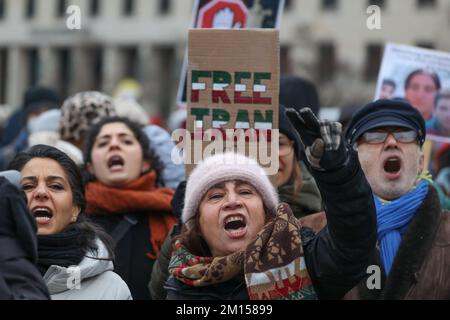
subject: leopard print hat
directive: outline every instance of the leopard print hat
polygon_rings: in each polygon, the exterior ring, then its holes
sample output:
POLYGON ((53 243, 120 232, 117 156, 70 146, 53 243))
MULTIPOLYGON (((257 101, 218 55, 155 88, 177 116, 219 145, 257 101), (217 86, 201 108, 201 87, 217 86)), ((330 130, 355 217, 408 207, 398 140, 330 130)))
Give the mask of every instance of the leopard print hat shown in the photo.
POLYGON ((89 91, 85 92, 82 92, 70 97, 65 100, 61 109, 60 132, 62 140, 82 142, 91 126, 97 123, 103 118, 117 115, 114 107, 112 98, 102 93, 94 91, 89 91))

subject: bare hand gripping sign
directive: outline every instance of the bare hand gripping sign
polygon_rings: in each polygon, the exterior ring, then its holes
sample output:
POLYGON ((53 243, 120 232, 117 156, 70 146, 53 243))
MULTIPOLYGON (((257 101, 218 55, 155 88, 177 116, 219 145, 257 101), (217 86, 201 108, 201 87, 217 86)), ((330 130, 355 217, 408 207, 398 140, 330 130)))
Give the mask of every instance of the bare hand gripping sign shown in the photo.
POLYGON ((183 136, 182 146, 188 174, 198 162, 209 155, 234 150, 256 159, 270 176, 278 172, 278 133, 279 83, 279 36, 277 30, 270 29, 223 30, 207 29, 194 29, 189 31, 188 70, 188 86, 187 131, 183 136))

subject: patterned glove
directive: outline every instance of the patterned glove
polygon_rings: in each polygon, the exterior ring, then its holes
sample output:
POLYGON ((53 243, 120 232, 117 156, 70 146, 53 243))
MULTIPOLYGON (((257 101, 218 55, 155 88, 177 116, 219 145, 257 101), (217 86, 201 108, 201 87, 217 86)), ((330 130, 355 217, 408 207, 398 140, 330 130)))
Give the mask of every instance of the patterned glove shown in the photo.
POLYGON ((303 108, 299 112, 291 108, 286 110, 286 114, 294 127, 298 132, 305 148, 308 161, 313 168, 323 171, 329 171, 337 169, 345 165, 348 157, 348 153, 342 138, 342 126, 339 122, 321 121, 315 116, 311 109, 307 108, 303 108))

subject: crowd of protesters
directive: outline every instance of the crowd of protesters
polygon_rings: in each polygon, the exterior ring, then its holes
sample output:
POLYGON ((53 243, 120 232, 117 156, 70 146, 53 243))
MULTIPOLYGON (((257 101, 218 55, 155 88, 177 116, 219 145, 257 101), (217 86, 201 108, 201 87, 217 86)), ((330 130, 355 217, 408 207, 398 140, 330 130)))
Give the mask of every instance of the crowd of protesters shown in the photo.
MULTIPOLYGON (((90 91, 63 98, 50 88, 32 87, 25 92, 22 106, 3 123, 0 138, 0 170, 16 170, 21 174, 17 188, 0 176, 0 299, 105 299, 109 300, 188 299, 450 299, 450 218, 448 214, 450 187, 450 147, 443 145, 435 162, 436 180, 427 172, 423 147, 427 132, 448 130, 440 120, 446 118, 449 96, 438 84, 427 110, 416 109, 412 100, 384 99, 369 103, 350 116, 345 130, 341 123, 318 119, 320 103, 315 85, 296 76, 285 76, 281 78, 279 117, 279 171, 271 182, 255 160, 230 152, 205 158, 186 179, 184 165, 172 162, 174 144, 168 131, 150 123, 138 100, 90 91), (367 285, 374 274, 367 270, 379 270, 379 278, 374 286, 367 285)), ((409 84, 424 73, 419 71, 410 76, 409 84)))

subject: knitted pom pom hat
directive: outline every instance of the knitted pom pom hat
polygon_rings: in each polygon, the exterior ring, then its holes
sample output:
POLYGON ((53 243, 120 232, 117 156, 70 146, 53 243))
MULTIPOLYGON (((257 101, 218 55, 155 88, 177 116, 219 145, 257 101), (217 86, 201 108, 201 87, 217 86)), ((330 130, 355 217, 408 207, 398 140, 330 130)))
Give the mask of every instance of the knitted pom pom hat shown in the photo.
POLYGON ((218 154, 210 157, 202 161, 192 172, 188 180, 186 188, 184 207, 182 214, 182 221, 189 230, 192 226, 193 218, 197 213, 200 203, 207 191, 216 185, 227 181, 238 180, 245 182, 253 186, 260 195, 266 208, 270 211, 265 214, 275 215, 279 201, 277 192, 266 175, 264 171, 255 160, 233 152, 229 152, 224 154, 218 154))

